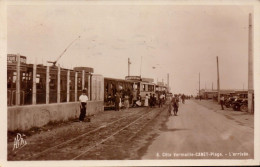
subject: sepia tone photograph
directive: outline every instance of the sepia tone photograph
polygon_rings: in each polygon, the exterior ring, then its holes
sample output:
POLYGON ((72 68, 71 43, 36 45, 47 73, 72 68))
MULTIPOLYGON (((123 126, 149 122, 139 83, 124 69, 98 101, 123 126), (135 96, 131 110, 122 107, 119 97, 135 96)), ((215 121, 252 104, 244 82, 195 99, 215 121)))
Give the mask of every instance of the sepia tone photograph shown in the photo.
MULTIPOLYGON (((214 165, 214 160, 253 162, 259 162, 255 149, 259 144, 259 138, 255 135, 257 109, 255 101, 257 86, 256 71, 258 67, 256 63, 255 42, 257 15, 255 2, 235 4, 215 3, 173 3, 173 1, 106 1, 36 1, 38 2, 22 1, 9 2, 5 1, 6 33, 6 54, 1 56, 4 66, 2 84, 6 93, 1 93, 1 100, 6 109, 4 117, 5 123, 5 159, 6 163, 55 162, 64 162, 60 166, 65 165, 68 160, 88 166, 88 162, 103 160, 110 162, 125 160, 136 160, 145 164, 146 160, 169 160, 171 166, 176 160, 210 160, 208 164, 214 165)), ((225 165, 224 161, 220 161, 219 165, 225 165)))

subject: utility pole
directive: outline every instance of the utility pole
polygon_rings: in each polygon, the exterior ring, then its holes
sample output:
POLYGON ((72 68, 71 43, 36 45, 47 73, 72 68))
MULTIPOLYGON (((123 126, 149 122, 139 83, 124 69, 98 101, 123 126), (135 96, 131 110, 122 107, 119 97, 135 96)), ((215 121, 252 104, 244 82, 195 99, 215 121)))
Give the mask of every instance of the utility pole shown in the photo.
POLYGON ((141 78, 141 74, 142 62, 142 57, 141 55, 141 59, 140 70, 140 76, 141 78))
POLYGON ((167 87, 169 93, 169 73, 167 73, 167 87))
POLYGON ((199 75, 199 99, 201 99, 200 96, 200 72, 199 75))
POLYGON ((253 113, 254 111, 253 92, 254 94, 253 73, 253 26, 252 19, 252 15, 250 12, 249 17, 249 28, 248 45, 249 45, 248 48, 248 111, 249 113, 253 113))
POLYGON ((219 74, 219 68, 218 55, 217 58, 217 82, 218 96, 218 104, 220 101, 220 87, 219 74))
POLYGON ((131 61, 130 63, 130 58, 128 58, 128 76, 130 76, 130 67, 131 61))

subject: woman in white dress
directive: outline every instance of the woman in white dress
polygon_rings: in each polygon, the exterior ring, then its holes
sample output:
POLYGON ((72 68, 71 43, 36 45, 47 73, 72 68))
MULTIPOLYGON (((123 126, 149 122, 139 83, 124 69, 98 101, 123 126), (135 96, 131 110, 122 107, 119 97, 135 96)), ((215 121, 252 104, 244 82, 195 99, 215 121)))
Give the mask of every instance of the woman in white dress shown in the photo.
POLYGON ((147 107, 148 107, 148 102, 149 98, 148 94, 146 94, 145 99, 145 101, 144 106, 147 107))

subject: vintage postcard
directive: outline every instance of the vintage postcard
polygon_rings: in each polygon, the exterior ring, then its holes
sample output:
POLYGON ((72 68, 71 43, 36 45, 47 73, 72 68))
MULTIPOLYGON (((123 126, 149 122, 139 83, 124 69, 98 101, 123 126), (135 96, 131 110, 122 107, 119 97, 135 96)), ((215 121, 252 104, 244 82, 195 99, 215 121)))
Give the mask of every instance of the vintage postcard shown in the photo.
POLYGON ((259 101, 260 57, 259 52, 260 2, 251 0, 247 1, 131 1, 74 1, 70 0, 58 1, 28 1, 24 0, 10 1, 1 0, 1 7, 1 52, 0 56, 1 64, 1 159, 0 166, 145 166, 179 165, 259 165, 259 101))

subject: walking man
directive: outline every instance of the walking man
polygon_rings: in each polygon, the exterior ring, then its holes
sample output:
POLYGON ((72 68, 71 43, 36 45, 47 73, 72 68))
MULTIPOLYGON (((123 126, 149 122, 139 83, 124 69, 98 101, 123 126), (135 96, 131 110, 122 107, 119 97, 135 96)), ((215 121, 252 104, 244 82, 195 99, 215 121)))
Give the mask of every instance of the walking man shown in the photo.
POLYGON ((174 97, 172 100, 172 104, 174 109, 174 115, 177 116, 178 108, 179 107, 178 100, 179 102, 178 97, 174 97))
POLYGON ((220 101, 221 107, 223 111, 224 109, 224 96, 221 96, 220 101))

